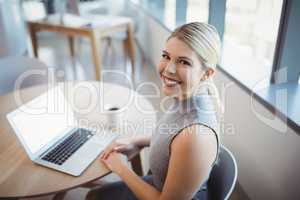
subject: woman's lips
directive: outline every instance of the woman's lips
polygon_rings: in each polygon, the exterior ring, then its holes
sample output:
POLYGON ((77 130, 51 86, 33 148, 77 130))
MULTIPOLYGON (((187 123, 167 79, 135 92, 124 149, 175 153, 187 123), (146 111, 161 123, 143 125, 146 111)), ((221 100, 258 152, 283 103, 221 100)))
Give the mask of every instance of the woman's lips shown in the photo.
POLYGON ((176 80, 165 76, 163 75, 161 75, 161 77, 163 81, 164 85, 166 85, 168 87, 175 87, 177 85, 181 84, 181 81, 176 80))

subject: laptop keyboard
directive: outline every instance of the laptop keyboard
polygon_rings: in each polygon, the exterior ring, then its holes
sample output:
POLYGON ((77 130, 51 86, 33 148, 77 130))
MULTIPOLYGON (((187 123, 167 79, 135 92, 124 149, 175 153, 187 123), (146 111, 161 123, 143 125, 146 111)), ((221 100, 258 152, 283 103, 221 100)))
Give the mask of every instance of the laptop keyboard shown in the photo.
POLYGON ((91 132, 85 129, 79 129, 76 131, 68 137, 61 143, 58 145, 44 156, 41 159, 58 165, 61 165, 74 153, 86 142, 91 138, 92 134, 91 132))

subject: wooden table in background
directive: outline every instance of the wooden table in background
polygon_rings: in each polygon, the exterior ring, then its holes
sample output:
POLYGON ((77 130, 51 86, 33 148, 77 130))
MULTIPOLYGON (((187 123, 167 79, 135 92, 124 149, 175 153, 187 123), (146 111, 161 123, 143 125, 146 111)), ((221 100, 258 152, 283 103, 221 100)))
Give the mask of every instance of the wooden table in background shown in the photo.
MULTIPOLYGON (((106 175, 111 172, 99 160, 95 160, 79 177, 74 177, 33 163, 28 157, 8 122, 5 115, 18 107, 16 104, 16 98, 21 98, 24 103, 48 90, 46 85, 41 85, 13 92, 6 95, 0 96, 0 186, 0 198, 5 198, 10 197, 15 198, 40 196, 50 194, 62 193, 67 190, 87 184, 106 175)), ((149 127, 149 123, 155 124, 156 120, 156 115, 151 104, 146 98, 127 88, 113 84, 94 82, 67 82, 58 84, 64 89, 65 96, 69 99, 72 98, 75 106, 80 109, 74 113, 79 120, 79 124, 84 127, 94 126, 101 122, 105 123, 105 116, 101 110, 107 104, 113 105, 125 108, 122 115, 123 122, 135 124, 132 126, 125 126, 119 130, 122 137, 135 137, 136 133, 143 134, 151 133, 153 127, 149 127), (86 111, 91 102, 96 102, 96 107, 91 107, 89 112, 86 111), (127 129, 130 127, 135 127, 135 130, 127 129), (146 121, 148 126, 144 127, 146 121)), ((137 166, 136 170, 140 170, 141 166, 137 166)))
MULTIPOLYGON (((51 15, 46 19, 32 21, 28 21, 27 24, 32 43, 33 50, 35 58, 38 57, 38 41, 37 34, 39 31, 43 31, 59 33, 65 34, 68 37, 71 56, 74 56, 74 37, 85 37, 89 39, 91 43, 91 47, 93 60, 95 66, 95 70, 96 80, 100 80, 101 76, 101 64, 100 53, 101 38, 107 36, 111 35, 112 33, 126 31, 127 35, 126 39, 124 41, 124 49, 126 50, 125 55, 128 55, 131 61, 132 69, 132 75, 134 75, 134 61, 135 55, 134 40, 133 23, 131 19, 127 17, 114 16, 96 15, 94 17, 90 17, 90 21, 89 25, 82 25, 82 24, 81 17, 68 14, 65 14, 64 18, 64 22, 61 22, 58 15, 51 15), (79 22, 75 23, 77 19, 79 22)), ((87 16, 87 20, 82 19, 85 21, 89 21, 87 16)))

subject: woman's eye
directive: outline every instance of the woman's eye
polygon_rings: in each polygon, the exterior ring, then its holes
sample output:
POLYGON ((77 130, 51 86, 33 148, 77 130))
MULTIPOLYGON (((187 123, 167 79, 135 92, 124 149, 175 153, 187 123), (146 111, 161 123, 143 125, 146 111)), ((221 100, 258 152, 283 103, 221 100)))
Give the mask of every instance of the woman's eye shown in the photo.
POLYGON ((169 59, 169 56, 165 54, 162 54, 162 57, 166 59, 169 59))
POLYGON ((182 60, 180 60, 179 63, 185 65, 191 66, 191 65, 188 61, 182 60))

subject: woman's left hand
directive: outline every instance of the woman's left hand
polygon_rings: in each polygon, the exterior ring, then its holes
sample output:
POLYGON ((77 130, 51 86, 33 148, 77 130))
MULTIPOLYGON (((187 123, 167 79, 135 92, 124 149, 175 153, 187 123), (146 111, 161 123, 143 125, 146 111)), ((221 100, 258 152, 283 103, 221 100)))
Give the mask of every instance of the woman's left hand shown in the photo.
POLYGON ((122 170, 124 167, 128 167, 126 163, 122 157, 125 157, 122 154, 115 151, 113 152, 111 152, 107 158, 101 158, 101 162, 102 160, 106 166, 112 171, 118 174, 120 174, 122 170))

